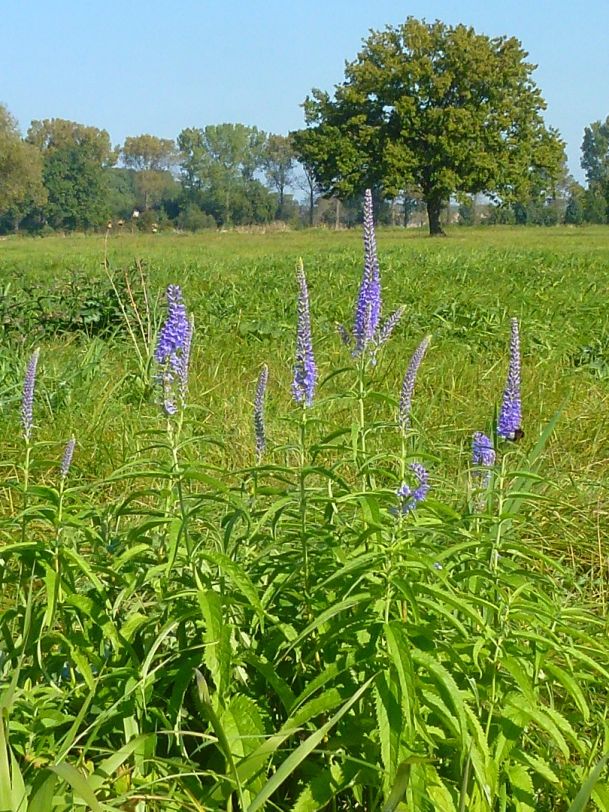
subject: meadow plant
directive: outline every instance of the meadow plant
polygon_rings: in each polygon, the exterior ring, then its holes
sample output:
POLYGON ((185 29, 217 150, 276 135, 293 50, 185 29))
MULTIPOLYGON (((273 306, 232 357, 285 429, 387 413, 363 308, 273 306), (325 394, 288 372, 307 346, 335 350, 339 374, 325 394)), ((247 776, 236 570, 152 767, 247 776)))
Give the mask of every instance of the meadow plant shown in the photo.
POLYGON ((418 370, 429 346, 431 339, 431 335, 427 335, 421 342, 413 354, 407 368, 402 384, 398 414, 398 422, 403 433, 407 433, 411 426, 411 417, 412 403, 418 370))
POLYGON ((302 261, 300 261, 297 270, 298 291, 297 314, 296 347, 292 386, 292 394, 295 402, 309 408, 313 402, 317 378, 317 369, 313 352, 311 328, 309 297, 307 283, 302 261))
POLYGON ((34 422, 33 417, 34 397, 37 368, 40 350, 36 349, 31 356, 26 369, 23 386, 21 409, 21 420, 24 438, 27 444, 30 444, 34 422))
POLYGON ((259 464, 264 453, 266 446, 266 433, 264 412, 266 392, 268 381, 268 366, 265 364, 260 371, 255 392, 254 407, 254 431, 255 439, 256 459, 259 464))
MULTIPOLYGON (((429 500, 430 476, 421 461, 407 463, 404 446, 410 426, 415 379, 430 337, 421 342, 408 365, 400 400, 401 470, 395 474, 396 450, 366 447, 363 438, 371 426, 362 410, 353 425, 338 425, 305 447, 307 411, 314 401, 317 378, 307 283, 300 263, 296 351, 291 394, 301 409, 300 458, 258 468, 257 499, 243 498, 242 471, 206 461, 200 436, 177 443, 186 399, 192 327, 178 285, 167 289, 168 314, 157 341, 155 359, 172 455, 170 465, 159 459, 157 439, 134 463, 72 489, 65 487, 76 442, 71 437, 63 453, 58 490, 44 484, 31 488, 32 502, 0 522, 4 612, 0 613, 2 716, 0 723, 0 810, 69 812, 73 808, 264 812, 422 809, 426 812, 581 812, 590 795, 601 812, 609 811, 609 791, 601 773, 606 761, 606 685, 609 675, 606 617, 587 604, 578 579, 564 562, 533 545, 527 535, 543 447, 554 427, 551 422, 515 472, 506 454, 496 480, 497 508, 473 518, 461 495, 446 505, 440 486, 429 500), (361 487, 358 475, 373 464, 378 482, 361 487), (166 533, 166 558, 155 547, 156 533, 166 533), (27 565, 33 576, 25 593, 21 573, 27 565)), ((365 233, 368 269, 360 364, 379 336, 380 286, 370 208, 365 233)), ((520 428, 518 324, 513 319, 510 368, 500 427, 515 439, 520 428)), ((265 402, 268 367, 259 373, 254 402, 256 457, 259 463, 266 447, 265 402)), ((27 365, 21 425, 30 454, 37 352, 27 365)), ((484 478, 496 462, 490 438, 478 431, 472 438, 472 463, 484 478)), ((8 497, 19 483, 6 479, 8 497)))
POLYGON ((361 357, 367 354, 372 364, 376 363, 376 351, 388 340, 404 312, 403 306, 399 308, 381 325, 382 299, 380 272, 374 226, 372 192, 366 188, 364 198, 363 232, 364 236, 364 265, 355 310, 354 322, 351 336, 343 325, 338 325, 338 330, 343 342, 348 345, 352 344, 352 353, 354 357, 361 357))
POLYGON ((426 498, 430 488, 428 471, 419 463, 415 462, 410 464, 409 468, 412 473, 416 483, 414 488, 404 482, 397 491, 397 495, 400 500, 400 513, 405 514, 416 509, 419 504, 426 498))
POLYGON ((71 466, 76 443, 75 437, 71 437, 66 444, 60 464, 60 476, 62 480, 66 480, 71 466))
POLYGON ((192 338, 193 324, 187 314, 180 287, 176 285, 170 285, 166 290, 167 306, 167 315, 158 336, 154 357, 158 368, 157 377, 162 393, 162 405, 168 417, 174 415, 184 407, 187 389, 189 362, 192 338))
POLYGON ((504 439, 513 440, 519 439, 522 429, 521 378, 520 343, 518 318, 512 317, 511 322, 511 332, 509 350, 509 365, 507 379, 504 391, 502 404, 499 415, 497 429, 497 434, 504 439))

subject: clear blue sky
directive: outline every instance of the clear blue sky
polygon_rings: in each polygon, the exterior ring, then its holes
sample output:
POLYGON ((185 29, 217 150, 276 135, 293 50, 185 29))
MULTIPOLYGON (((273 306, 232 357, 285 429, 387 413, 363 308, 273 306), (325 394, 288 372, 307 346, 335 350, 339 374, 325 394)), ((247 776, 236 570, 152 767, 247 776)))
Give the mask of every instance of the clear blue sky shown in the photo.
POLYGON ((369 29, 400 23, 409 15, 471 25, 482 34, 518 36, 538 69, 534 76, 547 102, 546 122, 558 128, 567 143, 570 170, 580 179, 580 147, 585 125, 609 115, 609 45, 609 0, 588 0, 580 11, 572 0, 461 0, 455 3, 444 0, 247 0, 124 0, 0 0, 1 41, 0 56, 0 99, 18 119, 23 131, 34 118, 62 117, 107 129, 116 145, 127 136, 146 133, 175 138, 183 127, 226 122, 240 122, 283 134, 304 124, 300 104, 313 86, 329 90, 343 78, 344 61, 353 59, 369 29))

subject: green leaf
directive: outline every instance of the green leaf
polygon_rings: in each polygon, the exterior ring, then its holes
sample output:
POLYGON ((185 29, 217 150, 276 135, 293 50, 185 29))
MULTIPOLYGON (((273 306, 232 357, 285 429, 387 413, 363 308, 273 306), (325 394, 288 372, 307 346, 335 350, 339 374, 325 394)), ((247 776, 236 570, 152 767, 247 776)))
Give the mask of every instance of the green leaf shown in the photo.
POLYGON ((228 576, 254 609, 261 619, 264 617, 264 610, 257 591, 253 583, 242 567, 225 554, 214 551, 201 551, 197 554, 202 558, 216 565, 224 574, 228 576))
POLYGON ((584 812, 591 794, 595 786, 599 780, 604 768, 609 760, 609 753, 600 759, 582 786, 577 795, 566 812, 584 812))
POLYGON ((263 807, 273 794, 287 779, 301 763, 321 742, 327 734, 350 709, 366 691, 375 678, 376 675, 367 680, 339 710, 323 725, 306 739, 285 759, 272 777, 254 799, 251 805, 247 808, 247 812, 255 812, 263 807))
POLYGON ((103 808, 97 799, 88 779, 78 770, 73 766, 65 762, 54 765, 49 765, 48 769, 53 772, 68 783, 72 788, 75 794, 85 802, 93 812, 103 812, 103 808))
POLYGON ((198 598, 205 625, 203 640, 205 645, 204 652, 204 661, 213 678, 219 701, 222 702, 229 684, 231 660, 230 630, 224 625, 222 596, 213 590, 198 591, 198 598))

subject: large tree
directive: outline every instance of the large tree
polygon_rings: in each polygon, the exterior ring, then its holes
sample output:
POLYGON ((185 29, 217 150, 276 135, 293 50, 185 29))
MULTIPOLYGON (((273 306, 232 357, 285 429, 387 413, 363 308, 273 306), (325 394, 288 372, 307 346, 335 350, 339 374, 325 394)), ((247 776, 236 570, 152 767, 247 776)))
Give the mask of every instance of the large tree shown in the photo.
POLYGON ((16 121, 5 107, 0 104, 0 219, 5 223, 7 228, 17 229, 21 220, 32 207, 42 205, 47 198, 42 181, 42 160, 40 152, 32 145, 26 143, 22 140, 16 121))
POLYGON ((593 122, 590 126, 585 128, 582 149, 581 165, 585 172, 589 187, 590 197, 602 197, 605 202, 605 221, 609 220, 609 116, 604 123, 600 121, 593 122))
POLYGON ((108 195, 108 180, 106 169, 116 162, 117 152, 113 150, 107 131, 62 119, 48 119, 32 122, 27 134, 27 141, 37 147, 43 154, 43 177, 49 200, 43 210, 44 219, 54 228, 71 229, 87 228, 102 224, 109 214, 108 195))
POLYGON ((440 211, 453 193, 486 193, 507 201, 523 196, 540 173, 550 182, 561 163, 563 146, 556 132, 546 127, 541 114, 546 105, 531 76, 535 66, 526 61, 526 54, 517 38, 488 38, 461 24, 452 28, 439 21, 430 24, 409 17, 403 25, 371 33, 355 61, 346 64, 345 81, 335 87, 334 96, 315 88, 304 104, 307 128, 293 134, 297 155, 315 168, 316 178, 326 193, 347 197, 369 186, 380 186, 388 198, 413 185, 426 202, 431 234, 441 234, 440 211))

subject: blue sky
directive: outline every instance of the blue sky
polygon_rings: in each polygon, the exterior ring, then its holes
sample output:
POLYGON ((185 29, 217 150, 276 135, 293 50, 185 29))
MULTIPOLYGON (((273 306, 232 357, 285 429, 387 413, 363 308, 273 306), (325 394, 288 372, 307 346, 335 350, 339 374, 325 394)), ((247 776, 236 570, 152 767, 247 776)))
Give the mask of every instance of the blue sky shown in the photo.
POLYGON ((147 133, 174 138, 183 127, 238 121, 283 134, 304 124, 300 104, 313 86, 329 90, 343 78, 344 61, 353 59, 369 29, 402 22, 408 15, 471 25, 482 34, 518 36, 529 53, 529 60, 539 65, 534 77, 548 104, 545 121, 558 128, 566 142, 570 169, 581 180, 580 147, 585 125, 609 115, 607 84, 609 73, 609 0, 589 0, 580 12, 571 0, 502 0, 462 0, 453 3, 446 0, 251 0, 162 0, 103 0, 54 0, 0 0, 0 16, 3 36, 0 51, 0 99, 18 119, 23 131, 34 118, 62 117, 105 128, 116 145, 127 136, 147 133))

